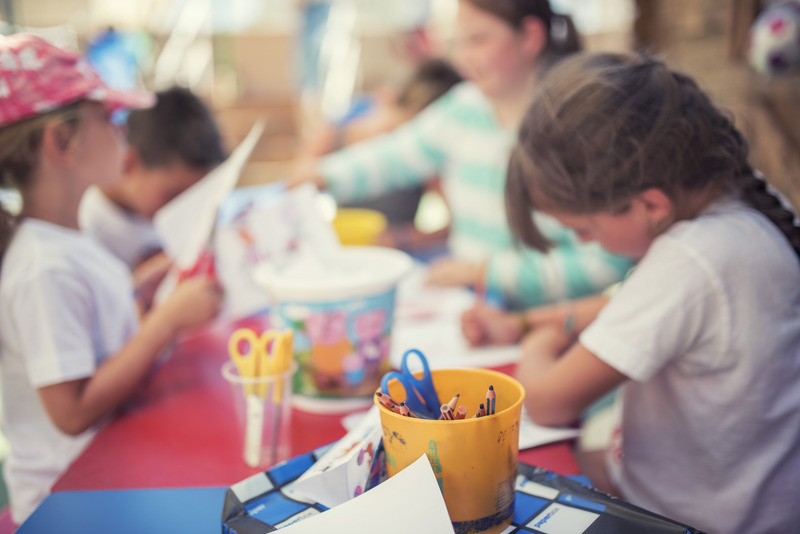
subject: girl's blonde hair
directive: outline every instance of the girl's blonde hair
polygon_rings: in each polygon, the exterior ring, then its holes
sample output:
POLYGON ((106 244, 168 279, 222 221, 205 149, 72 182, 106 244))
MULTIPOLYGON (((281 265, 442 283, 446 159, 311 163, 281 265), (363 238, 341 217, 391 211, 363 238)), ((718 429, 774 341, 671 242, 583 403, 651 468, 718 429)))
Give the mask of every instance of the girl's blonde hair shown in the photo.
POLYGON ((767 216, 786 236, 800 258, 800 229, 794 223, 794 217, 767 188, 766 184, 749 166, 747 143, 728 117, 717 109, 706 95, 690 77, 672 70, 656 59, 642 55, 582 54, 566 60, 548 74, 522 124, 518 142, 510 159, 506 194, 509 222, 516 235, 525 243, 541 250, 547 250, 550 244, 532 221, 531 210, 536 208, 574 214, 623 213, 638 193, 654 187, 662 191, 674 202, 676 219, 689 217, 684 199, 690 195, 710 198, 729 193, 739 194, 744 201, 767 216))
MULTIPOLYGON (((22 191, 30 185, 31 176, 38 165, 43 134, 46 125, 53 121, 58 121, 65 124, 73 131, 77 128, 79 117, 79 110, 82 100, 54 110, 0 128, 0 187, 16 189, 22 191)), ((15 224, 15 218, 0 204, 0 256, 4 252, 11 238, 15 224)))

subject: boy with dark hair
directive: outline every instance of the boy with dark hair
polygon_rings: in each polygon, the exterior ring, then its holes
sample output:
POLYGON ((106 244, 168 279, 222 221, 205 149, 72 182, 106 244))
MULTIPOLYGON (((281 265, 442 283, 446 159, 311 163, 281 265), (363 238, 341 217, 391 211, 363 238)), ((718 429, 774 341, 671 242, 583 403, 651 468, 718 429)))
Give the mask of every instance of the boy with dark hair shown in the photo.
POLYGON ((131 111, 127 121, 126 135, 128 146, 124 159, 123 179, 107 187, 91 187, 82 198, 79 214, 79 221, 82 230, 92 235, 133 270, 144 260, 162 249, 152 221, 154 214, 169 201, 199 180, 226 158, 219 131, 211 111, 197 96, 186 88, 175 87, 157 93, 157 104, 151 108, 131 111))

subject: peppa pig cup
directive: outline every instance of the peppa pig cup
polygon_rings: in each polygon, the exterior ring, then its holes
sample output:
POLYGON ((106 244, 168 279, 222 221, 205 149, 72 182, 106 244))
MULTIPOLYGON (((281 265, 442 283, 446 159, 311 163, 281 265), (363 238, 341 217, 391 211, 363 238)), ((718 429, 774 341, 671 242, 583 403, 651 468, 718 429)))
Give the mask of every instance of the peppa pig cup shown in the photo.
POLYGON ((392 328, 397 282, 411 270, 412 259, 406 254, 389 247, 342 247, 335 257, 326 258, 323 268, 265 266, 256 270, 256 281, 271 295, 271 323, 294 329, 294 355, 299 366, 294 378, 294 406, 309 411, 340 411, 369 405, 384 373, 389 370, 390 337, 392 328))

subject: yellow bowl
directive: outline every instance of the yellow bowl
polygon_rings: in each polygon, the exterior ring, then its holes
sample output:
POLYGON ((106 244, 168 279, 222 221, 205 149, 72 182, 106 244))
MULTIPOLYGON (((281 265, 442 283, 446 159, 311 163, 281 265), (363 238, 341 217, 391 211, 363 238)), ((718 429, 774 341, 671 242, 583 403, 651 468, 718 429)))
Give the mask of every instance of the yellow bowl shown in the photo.
POLYGON ((342 245, 348 245, 367 246, 374 245, 377 238, 387 227, 387 218, 381 213, 374 210, 358 208, 343 208, 338 210, 336 215, 332 223, 342 245))

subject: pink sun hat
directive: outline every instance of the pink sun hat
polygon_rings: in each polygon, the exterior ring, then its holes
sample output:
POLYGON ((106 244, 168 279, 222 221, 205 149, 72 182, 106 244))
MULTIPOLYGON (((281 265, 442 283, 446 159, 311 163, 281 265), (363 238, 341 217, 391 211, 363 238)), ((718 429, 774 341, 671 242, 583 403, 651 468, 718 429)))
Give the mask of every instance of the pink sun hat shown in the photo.
POLYGON ((118 91, 107 86, 84 58, 75 53, 61 49, 37 36, 29 34, 16 34, 0 38, 0 127, 56 109, 73 102, 83 99, 101 102, 111 111, 121 108, 146 108, 155 104, 155 97, 152 93, 141 91, 118 91))

